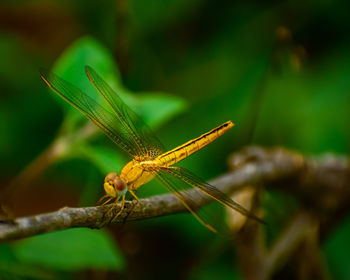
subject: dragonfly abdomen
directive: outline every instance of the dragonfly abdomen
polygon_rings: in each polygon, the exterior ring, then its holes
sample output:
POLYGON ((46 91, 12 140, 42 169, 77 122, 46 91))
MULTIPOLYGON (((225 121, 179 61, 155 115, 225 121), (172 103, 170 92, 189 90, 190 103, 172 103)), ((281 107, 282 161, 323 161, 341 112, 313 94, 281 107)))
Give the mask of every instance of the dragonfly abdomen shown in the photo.
POLYGON ((227 131, 235 125, 230 121, 228 121, 221 125, 202 135, 197 138, 193 139, 178 147, 161 155, 156 158, 156 160, 160 161, 163 166, 170 166, 180 161, 204 147, 222 135, 227 131))

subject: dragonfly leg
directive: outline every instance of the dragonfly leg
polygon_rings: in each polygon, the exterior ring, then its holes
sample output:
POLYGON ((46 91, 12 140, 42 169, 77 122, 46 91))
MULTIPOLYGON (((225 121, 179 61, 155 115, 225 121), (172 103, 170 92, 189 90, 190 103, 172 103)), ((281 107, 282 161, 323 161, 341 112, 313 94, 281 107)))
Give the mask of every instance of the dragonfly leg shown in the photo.
POLYGON ((128 218, 131 213, 133 213, 134 209, 140 202, 140 200, 136 195, 134 191, 129 190, 129 191, 134 198, 135 198, 136 202, 137 203, 133 203, 133 206, 130 212, 129 210, 126 216, 123 221, 122 225, 124 225, 128 218))
POLYGON ((108 199, 102 204, 100 205, 103 206, 109 203, 113 198, 114 197, 112 197, 108 199))
MULTIPOLYGON (((105 214, 105 216, 108 216, 113 210, 116 206, 120 198, 120 196, 118 196, 113 204, 110 208, 105 214)), ((109 198, 106 203, 110 200, 109 198)))
POLYGON ((114 216, 110 222, 112 222, 123 212, 125 204, 125 195, 123 195, 122 198, 121 207, 118 213, 114 216))
POLYGON ((129 191, 130 193, 137 201, 138 204, 140 201, 140 200, 136 195, 134 191, 130 190, 129 191))
MULTIPOLYGON (((100 225, 99 224, 99 228, 101 228, 105 226, 106 224, 111 223, 107 221, 106 222, 105 217, 109 215, 115 207, 120 198, 121 197, 117 197, 115 201, 112 206, 108 209, 108 211, 103 214, 102 221, 100 225)), ((108 199, 101 205, 99 206, 103 206, 112 200, 115 197, 112 197, 108 199)), ((101 198, 100 201, 102 200, 101 198)))
POLYGON ((105 195, 100 198, 96 203, 96 205, 100 205, 100 204, 104 199, 108 197, 106 193, 105 195))

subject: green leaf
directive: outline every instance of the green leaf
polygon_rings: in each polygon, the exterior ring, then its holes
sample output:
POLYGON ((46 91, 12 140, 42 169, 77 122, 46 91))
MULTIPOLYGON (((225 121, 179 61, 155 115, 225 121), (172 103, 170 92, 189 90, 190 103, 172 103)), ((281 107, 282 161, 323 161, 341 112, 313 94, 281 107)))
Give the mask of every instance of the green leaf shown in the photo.
POLYGON ((348 218, 328 239, 325 243, 323 247, 330 270, 335 279, 350 279, 350 269, 349 265, 350 253, 350 246, 348 241, 350 233, 350 219, 348 218))
MULTIPOLYGON (((106 108, 110 110, 108 106, 91 84, 84 71, 84 66, 88 65, 94 68, 109 85, 120 95, 124 102, 143 118, 151 127, 157 127, 176 114, 184 110, 186 106, 184 100, 165 93, 159 93, 149 92, 136 95, 123 87, 119 71, 112 56, 107 49, 100 45, 97 41, 90 37, 85 37, 78 40, 74 43, 62 54, 53 67, 53 71, 64 79, 73 84, 79 88, 106 108)), ((75 156, 81 156, 87 158, 96 164, 99 169, 104 172, 109 171, 119 166, 116 153, 99 148, 90 148, 88 152, 86 148, 74 151, 75 156), (80 151, 83 154, 79 155, 80 151)), ((80 112, 61 99, 60 102, 66 109, 67 114, 65 115, 64 126, 66 131, 74 133, 80 126, 82 121, 87 121, 80 112)))
POLYGON ((114 59, 108 50, 101 45, 98 41, 93 38, 88 36, 89 37, 83 37, 74 42, 69 48, 67 48, 54 65, 53 69, 55 73, 72 82, 77 86, 84 89, 90 83, 85 74, 84 66, 88 65, 94 68, 104 79, 108 83, 113 86, 121 86, 121 80, 119 70, 115 64, 114 59))
POLYGON ((120 153, 117 152, 117 149, 112 149, 107 147, 99 146, 91 146, 87 144, 82 144, 79 148, 77 152, 77 156, 82 157, 89 160, 95 164, 99 168, 102 173, 106 174, 113 171, 120 171, 127 161, 122 157, 120 153))
POLYGON ((111 237, 105 231, 99 230, 94 230, 84 228, 72 229, 41 235, 33 237, 13 243, 14 253, 21 262, 51 268, 63 270, 101 269, 118 270, 123 269, 125 261, 121 253, 114 243, 111 237))
POLYGON ((183 99, 163 93, 144 93, 134 102, 133 107, 134 111, 151 127, 155 128, 160 126, 167 121, 173 116, 182 112, 187 108, 187 103, 183 99))
POLYGON ((13 251, 10 245, 6 244, 4 244, 0 246, 0 261, 1 263, 14 261, 15 259, 15 255, 14 257, 13 251))
MULTIPOLYGON (((103 104, 102 99, 93 87, 85 73, 84 65, 88 65, 92 67, 103 77, 106 82, 115 88, 119 88, 121 85, 120 74, 118 69, 110 52, 97 41, 91 37, 82 37, 68 47, 55 63, 53 68, 53 72, 80 89, 95 100, 103 104)), ((60 102, 67 112, 64 122, 65 124, 65 128, 69 131, 75 130, 77 126, 82 120, 86 121, 86 118, 72 106, 54 94, 60 102)))
MULTIPOLYGON (((119 71, 117 67, 114 63, 114 59, 107 49, 100 45, 97 41, 90 37, 83 37, 74 43, 62 54, 53 67, 53 71, 64 79, 81 89, 91 97, 99 102, 103 106, 108 108, 108 106, 102 99, 98 93, 91 84, 84 71, 84 66, 88 65, 94 68, 101 77, 118 93, 125 103, 140 115, 150 126, 159 125, 175 114, 179 113, 185 109, 186 105, 183 99, 163 93, 142 93, 136 96, 131 92, 123 87, 119 71)), ((67 118, 75 124, 77 121, 75 114, 82 116, 76 109, 62 101, 61 103, 68 108, 69 113, 67 118)))

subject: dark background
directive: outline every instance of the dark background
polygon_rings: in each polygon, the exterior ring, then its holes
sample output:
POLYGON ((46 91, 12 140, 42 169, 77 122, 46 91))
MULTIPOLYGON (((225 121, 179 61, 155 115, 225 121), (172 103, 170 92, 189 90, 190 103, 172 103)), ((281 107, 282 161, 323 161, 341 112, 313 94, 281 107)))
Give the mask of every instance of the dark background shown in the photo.
MULTIPOLYGON (((44 161, 44 168, 35 177, 17 177, 62 133, 75 133, 85 124, 82 118, 62 101, 52 95, 39 76, 39 67, 53 68, 56 73, 85 90, 88 82, 83 73, 86 63, 95 68, 153 128, 168 149, 194 138, 228 120, 235 122, 236 127, 208 147, 181 163, 207 180, 225 172, 229 154, 251 143, 267 146, 284 146, 309 155, 327 152, 347 154, 349 150, 350 48, 347 1, 207 1, 203 0, 43 1, 15 1, 0 2, 0 153, 1 157, 0 186, 10 192, 13 215, 20 216, 52 211, 64 206, 91 206, 103 194, 102 181, 107 172, 118 170, 128 160, 108 139, 100 134, 85 140, 51 161, 44 161)), ((0 247, 0 279, 188 279, 240 279, 240 270, 236 259, 234 243, 207 230, 188 214, 172 216, 110 227, 100 231, 79 229, 53 233, 6 244, 0 247)), ((349 279, 350 275, 350 221, 346 220, 322 242, 326 268, 334 279, 349 279)), ((269 205, 266 216, 272 226, 267 230, 272 239, 283 227, 296 203, 293 197, 267 190, 262 200, 269 205)), ((153 181, 141 189, 139 195, 144 197, 165 191, 153 181)))

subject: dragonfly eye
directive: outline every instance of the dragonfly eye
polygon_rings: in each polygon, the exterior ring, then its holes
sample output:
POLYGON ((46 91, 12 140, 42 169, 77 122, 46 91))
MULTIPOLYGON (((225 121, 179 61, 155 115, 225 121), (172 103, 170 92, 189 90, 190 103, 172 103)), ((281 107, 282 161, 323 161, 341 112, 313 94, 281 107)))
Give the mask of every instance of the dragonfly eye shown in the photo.
POLYGON ((113 180, 113 184, 115 188, 118 193, 124 193, 127 189, 126 183, 118 177, 113 180))
POLYGON ((114 180, 114 179, 118 177, 116 173, 114 172, 112 172, 108 174, 107 175, 105 178, 105 182, 109 182, 114 180))
POLYGON ((119 178, 119 176, 114 172, 110 172, 105 178, 104 188, 106 192, 108 195, 113 197, 120 196, 124 195, 127 191, 127 187, 126 182, 119 178))
POLYGON ((114 179, 115 181, 118 177, 118 175, 114 172, 112 172, 108 174, 107 175, 105 178, 104 187, 105 191, 108 196, 115 197, 117 196, 117 192, 115 186, 114 179))

